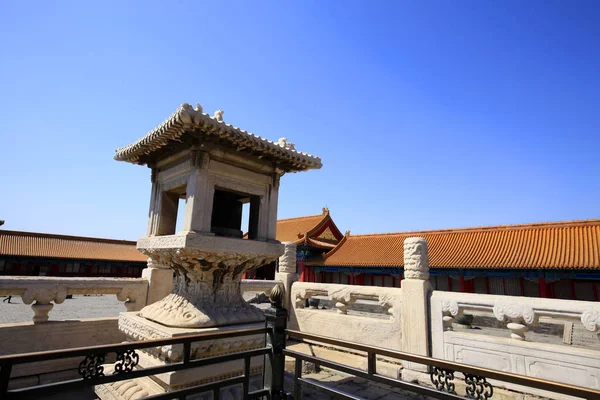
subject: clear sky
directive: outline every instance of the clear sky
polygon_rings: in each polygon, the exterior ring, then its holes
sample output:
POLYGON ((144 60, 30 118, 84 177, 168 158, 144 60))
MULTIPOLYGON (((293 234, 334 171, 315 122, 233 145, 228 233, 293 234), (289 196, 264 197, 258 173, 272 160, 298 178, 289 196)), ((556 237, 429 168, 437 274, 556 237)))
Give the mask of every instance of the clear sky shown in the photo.
POLYGON ((1 228, 128 239, 137 239, 145 234, 150 192, 150 169, 112 160, 115 149, 134 141, 168 117, 182 102, 201 103, 208 113, 223 108, 225 121, 272 140, 286 136, 298 149, 322 157, 323 169, 283 177, 279 207, 279 218, 320 213, 327 204, 340 230, 364 233, 596 218, 600 215, 600 2, 594 1, 249 1, 231 2, 115 1, 0 1, 0 218, 7 223, 1 228))

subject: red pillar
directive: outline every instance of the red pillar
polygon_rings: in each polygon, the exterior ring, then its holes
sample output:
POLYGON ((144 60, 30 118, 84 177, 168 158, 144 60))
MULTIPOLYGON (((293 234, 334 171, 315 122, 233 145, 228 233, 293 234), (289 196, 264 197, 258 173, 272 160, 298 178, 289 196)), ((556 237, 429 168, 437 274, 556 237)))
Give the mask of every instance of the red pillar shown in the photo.
POLYGON ((348 285, 352 284, 351 281, 351 276, 349 273, 347 276, 347 283, 348 285))
POLYGON ((396 279, 394 275, 392 275, 392 287, 396 287, 396 279))
POLYGON ((465 282, 464 276, 461 276, 459 277, 460 281, 460 286, 459 288, 461 293, 463 293, 467 292, 465 282))
POLYGON ((521 277, 520 280, 520 290, 521 296, 525 296, 524 283, 524 278, 521 277))
POLYGON ((247 273, 245 272, 242 277, 242 279, 247 279, 247 273))
POLYGON ((452 280, 450 276, 447 277, 448 283, 448 291, 452 291, 452 280))
POLYGON ((539 296, 542 298, 547 298, 549 297, 548 292, 548 286, 545 279, 546 278, 540 277, 538 280, 539 296))
POLYGON ((370 276, 370 280, 371 286, 375 286, 374 283, 374 276, 372 273, 370 276))
POLYGON ((364 273, 362 273, 358 275, 357 280, 357 284, 363 286, 364 286, 364 273))
POLYGON ((301 269, 300 282, 306 282, 307 276, 306 269, 304 263, 297 263, 300 264, 301 269))

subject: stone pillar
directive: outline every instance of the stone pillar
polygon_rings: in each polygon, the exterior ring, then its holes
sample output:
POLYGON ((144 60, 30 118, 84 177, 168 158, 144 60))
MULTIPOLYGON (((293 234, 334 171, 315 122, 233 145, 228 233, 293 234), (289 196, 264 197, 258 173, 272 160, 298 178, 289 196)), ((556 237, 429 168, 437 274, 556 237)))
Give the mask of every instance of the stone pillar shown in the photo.
POLYGON ((275 275, 275 280, 283 282, 285 294, 283 304, 284 308, 290 309, 291 305, 291 287, 294 282, 298 281, 299 277, 296 264, 297 245, 293 242, 284 242, 284 254, 279 257, 278 269, 275 275))
POLYGON ((197 232, 210 233, 210 221, 212 208, 206 208, 207 201, 213 201, 206 196, 208 188, 208 172, 207 168, 209 160, 209 154, 202 152, 194 155, 194 161, 195 167, 188 179, 186 190, 186 200, 184 212, 183 227, 183 232, 197 232))
MULTIPOLYGON (((402 283, 402 312, 401 316, 402 326, 402 349, 406 352, 430 357, 429 338, 429 326, 428 303, 429 295, 432 290, 429 280, 429 268, 427 243, 425 239, 412 237, 404 240, 404 274, 405 278, 402 283)), ((405 362, 404 367, 414 371, 427 372, 427 365, 410 362, 405 362)))
POLYGON ((142 272, 142 278, 146 278, 148 281, 148 291, 146 305, 154 303, 166 297, 173 289, 173 270, 167 265, 161 264, 149 258, 147 263, 147 267, 142 272))

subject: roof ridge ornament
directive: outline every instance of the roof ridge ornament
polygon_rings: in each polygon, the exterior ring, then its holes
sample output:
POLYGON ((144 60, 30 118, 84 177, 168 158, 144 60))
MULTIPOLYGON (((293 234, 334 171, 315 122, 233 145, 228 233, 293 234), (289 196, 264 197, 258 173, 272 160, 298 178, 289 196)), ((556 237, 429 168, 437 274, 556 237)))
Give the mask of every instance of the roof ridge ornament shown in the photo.
POLYGON ((216 110, 212 118, 218 121, 219 122, 224 122, 223 117, 224 111, 222 110, 216 110))
POLYGON ((279 138, 277 144, 282 147, 289 150, 295 150, 295 144, 287 141, 287 138, 283 137, 281 138, 279 138))

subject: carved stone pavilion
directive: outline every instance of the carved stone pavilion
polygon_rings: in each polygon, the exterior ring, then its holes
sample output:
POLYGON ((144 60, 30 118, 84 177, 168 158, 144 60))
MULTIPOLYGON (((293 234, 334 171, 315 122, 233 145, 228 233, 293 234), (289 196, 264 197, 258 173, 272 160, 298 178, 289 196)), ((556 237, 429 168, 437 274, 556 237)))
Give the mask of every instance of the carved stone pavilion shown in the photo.
MULTIPOLYGON (((270 141, 225 123, 222 111, 217 111, 213 117, 203 113, 200 104, 195 108, 184 103, 169 118, 136 142, 116 151, 114 159, 147 166, 151 169, 152 188, 147 235, 137 241, 137 249, 152 259, 149 280, 153 286, 169 281, 175 271, 175 283, 172 292, 138 312, 121 313, 118 328, 131 340, 147 340, 249 327, 264 326, 262 311, 244 302, 240 290, 241 278, 247 270, 273 262, 284 252, 284 246, 276 240, 277 205, 280 177, 286 173, 321 168, 320 158, 294 150, 294 145, 286 140, 270 141), (248 236, 243 239, 242 214, 244 203, 249 205, 248 236), (184 212, 182 229, 176 233, 177 212, 184 212), (185 199, 185 208, 178 211, 179 199, 185 199)), ((242 367, 233 363, 164 374, 155 377, 135 379, 126 385, 112 384, 95 387, 102 399, 137 398, 237 375, 242 367)), ((263 346, 264 336, 216 341, 208 346, 205 341, 192 346, 192 358, 201 358, 263 346)), ((139 367, 152 366, 181 360, 181 349, 176 346, 165 346, 150 352, 140 352, 139 367)), ((259 373, 262 360, 255 360, 253 370, 259 373)))

